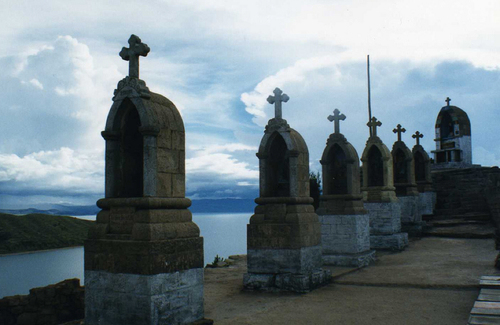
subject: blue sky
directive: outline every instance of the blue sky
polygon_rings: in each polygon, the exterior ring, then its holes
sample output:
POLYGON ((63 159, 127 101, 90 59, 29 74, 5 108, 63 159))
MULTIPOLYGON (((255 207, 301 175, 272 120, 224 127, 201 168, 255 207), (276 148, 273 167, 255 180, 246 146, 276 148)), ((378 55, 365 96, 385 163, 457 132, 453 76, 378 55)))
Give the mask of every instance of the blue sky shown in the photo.
POLYGON ((425 135, 421 142, 428 152, 436 147, 433 140, 435 119, 446 97, 467 112, 472 124, 473 162, 487 166, 500 165, 500 136, 498 131, 500 92, 500 3, 496 1, 394 1, 115 1, 19 1, 4 3, 0 15, 4 27, 0 31, 0 63, 4 70, 0 77, 0 208, 22 208, 50 203, 67 204, 92 204, 104 194, 104 140, 100 137, 117 82, 128 73, 128 64, 117 55, 133 32, 152 48, 149 56, 140 60, 140 75, 150 89, 171 99, 180 110, 186 127, 187 171, 187 196, 191 198, 253 198, 258 195, 258 161, 255 155, 266 123, 275 110, 265 100, 278 86, 291 97, 283 107, 283 116, 305 139, 309 147, 311 171, 321 170, 319 161, 327 138, 334 128, 327 118, 336 107, 348 117, 341 125, 341 131, 361 154, 367 138, 366 54, 370 54, 371 64, 373 114, 383 123, 378 134, 390 149, 396 137, 391 130, 399 123, 409 131, 402 136, 410 148, 414 143, 411 134, 418 130, 425 135))

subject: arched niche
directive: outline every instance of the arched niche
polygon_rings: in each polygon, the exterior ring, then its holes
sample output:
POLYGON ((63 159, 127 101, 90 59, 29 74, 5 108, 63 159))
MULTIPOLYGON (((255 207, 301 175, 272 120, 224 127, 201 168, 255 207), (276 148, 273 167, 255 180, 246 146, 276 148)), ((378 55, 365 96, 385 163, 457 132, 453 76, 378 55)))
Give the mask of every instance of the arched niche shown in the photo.
POLYGON ((267 159, 266 176, 266 180, 267 188, 266 186, 265 196, 270 197, 286 197, 290 196, 290 157, 288 148, 282 136, 276 131, 271 138, 268 151, 269 153, 269 158, 267 159))
POLYGON ((441 120, 439 129, 440 129, 441 138, 442 140, 446 139, 453 138, 454 134, 454 130, 452 117, 451 117, 450 113, 445 111, 441 116, 441 120))
POLYGON ((431 165, 429 157, 427 153, 421 145, 415 145, 412 150, 414 165, 414 169, 415 179, 417 186, 418 191, 421 193, 425 192, 432 191, 432 186, 431 165))
POLYGON ((393 161, 391 153, 385 144, 376 136, 372 136, 368 140, 361 158, 363 175, 362 179, 363 185, 362 189, 364 198, 366 202, 392 202, 397 200, 395 192, 393 177, 393 161))
POLYGON ((182 119, 175 105, 168 99, 158 94, 150 92, 148 98, 142 98, 132 91, 122 91, 115 98, 107 118, 106 127, 102 134, 106 142, 106 149, 105 194, 106 198, 150 197, 185 198, 185 133, 182 119))
POLYGON ((426 180, 426 170, 425 161, 424 157, 421 152, 417 151, 414 155, 415 174, 415 178, 417 182, 426 180))
POLYGON ((323 197, 327 196, 344 195, 360 195, 360 185, 359 180, 360 176, 359 157, 355 149, 341 133, 332 133, 329 137, 320 162, 322 164, 323 178, 323 197))
POLYGON ((334 144, 330 149, 328 155, 328 164, 326 169, 327 173, 324 179, 325 195, 346 194, 348 193, 347 176, 347 159, 346 154, 342 148, 338 144, 334 144))
POLYGON ((413 154, 412 153, 403 141, 396 141, 393 146, 392 151, 393 167, 393 171, 394 185, 396 189, 396 194, 399 196, 407 196, 412 195, 414 196, 418 194, 417 192, 415 179, 414 168, 413 154))
POLYGON ((274 125, 272 119, 270 123, 266 128, 265 134, 261 141, 257 155, 259 159, 260 191, 260 197, 310 197, 309 180, 309 158, 307 146, 301 135, 296 131, 289 127, 285 120, 277 121, 274 125))
POLYGON ((369 187, 378 186, 384 186, 384 168, 383 164, 384 164, 381 151, 376 146, 372 146, 368 151, 367 162, 367 174, 366 176, 367 180, 367 184, 369 187))
POLYGON ((121 185, 117 187, 114 197, 139 197, 143 195, 143 170, 144 160, 143 156, 144 150, 142 133, 140 133, 141 121, 139 114, 136 109, 128 99, 122 103, 122 109, 123 113, 116 117, 121 119, 120 124, 120 151, 118 155, 117 173, 115 175, 121 185))
POLYGON ((394 180, 394 183, 403 183, 407 182, 408 177, 407 158, 403 150, 399 148, 398 148, 393 155, 394 180))

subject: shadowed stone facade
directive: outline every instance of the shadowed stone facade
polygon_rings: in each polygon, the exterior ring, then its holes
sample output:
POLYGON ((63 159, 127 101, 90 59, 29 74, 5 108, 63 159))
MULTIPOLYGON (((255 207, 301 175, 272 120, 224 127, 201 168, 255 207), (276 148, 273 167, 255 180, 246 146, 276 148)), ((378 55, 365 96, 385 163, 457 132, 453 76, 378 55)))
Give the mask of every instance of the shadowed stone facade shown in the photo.
POLYGON ((102 136, 106 141, 105 197, 96 203, 101 209, 85 243, 85 278, 86 324, 146 324, 189 323, 203 318, 203 240, 199 235, 199 227, 192 222, 192 213, 187 209, 192 203, 185 196, 185 137, 183 121, 175 105, 163 96, 149 91, 144 81, 138 80, 138 55, 145 56, 150 49, 133 34, 129 40, 130 48, 124 48, 120 54, 124 59, 137 61, 130 65, 130 75, 119 82, 102 136))
POLYGON ((420 193, 419 198, 419 204, 421 215, 433 215, 436 202, 436 193, 433 189, 432 185, 431 166, 430 160, 428 154, 420 144, 418 140, 424 136, 417 131, 412 137, 416 139, 416 145, 413 147, 412 152, 414 163, 415 177, 417 185, 417 189, 420 193))
POLYGON ((323 180, 323 194, 320 198, 320 205, 317 211, 321 224, 322 240, 323 262, 326 265, 355 266, 367 266, 373 261, 375 252, 370 249, 370 237, 369 216, 364 208, 360 189, 359 176, 360 178, 359 158, 355 149, 339 131, 339 120, 344 120, 345 116, 335 109, 334 115, 330 115, 328 119, 335 122, 335 131, 329 137, 321 159, 323 180))
POLYGON ((276 87, 274 92, 275 96, 269 96, 268 101, 275 104, 275 117, 268 122, 258 152, 260 175, 260 197, 254 201, 258 204, 247 228, 247 250, 248 272, 244 276, 244 285, 246 289, 268 290, 289 290, 299 292, 307 292, 330 281, 330 273, 322 270, 321 237, 320 223, 312 205, 313 200, 309 195, 309 161, 307 145, 300 134, 289 126, 286 120, 281 118, 281 102, 287 102, 289 97, 276 87))
POLYGON ((369 137, 362 155, 363 185, 361 189, 365 202, 364 206, 368 211, 370 218, 370 244, 372 249, 379 249, 402 250, 408 245, 408 233, 401 233, 401 208, 398 200, 396 196, 393 180, 393 163, 392 156, 389 150, 377 135, 376 128, 383 124, 374 117, 367 125, 372 128, 371 136, 369 137))
POLYGON ((399 123, 393 132, 398 134, 398 140, 394 144, 392 150, 394 184, 401 209, 401 216, 402 230, 409 233, 412 236, 420 236, 422 231, 422 216, 420 212, 419 198, 419 194, 415 180, 413 154, 401 139, 402 135, 406 131, 399 123))

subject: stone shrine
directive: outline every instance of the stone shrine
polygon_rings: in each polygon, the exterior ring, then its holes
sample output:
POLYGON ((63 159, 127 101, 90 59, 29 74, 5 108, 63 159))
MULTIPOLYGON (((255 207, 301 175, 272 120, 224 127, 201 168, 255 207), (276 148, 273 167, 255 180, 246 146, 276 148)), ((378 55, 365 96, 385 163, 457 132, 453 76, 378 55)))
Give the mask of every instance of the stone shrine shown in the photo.
POLYGON ((149 91, 144 81, 139 78, 139 56, 146 56, 150 48, 133 34, 128 40, 130 47, 121 49, 120 56, 129 62, 129 76, 120 81, 114 94, 113 101, 102 136, 106 142, 105 197, 96 203, 101 209, 85 243, 85 324, 182 324, 200 320, 204 317, 203 296, 203 240, 188 208, 192 202, 185 197, 185 134, 183 121, 175 105, 163 96, 149 91))
POLYGON ((323 193, 320 197, 320 204, 317 212, 321 225, 322 248, 323 254, 323 264, 328 265, 351 266, 361 267, 369 265, 375 258, 375 251, 370 250, 370 223, 369 216, 364 208, 360 188, 360 177, 359 158, 355 149, 340 132, 339 122, 347 117, 335 108, 334 114, 329 116, 328 120, 335 122, 334 131, 329 137, 321 159, 323 179, 323 193))
POLYGON ((449 97, 446 99, 447 105, 441 108, 436 121, 435 129, 436 139, 435 137, 436 146, 436 150, 432 151, 435 158, 432 167, 434 169, 465 168, 472 167, 471 127, 470 121, 467 114, 463 110, 458 107, 449 105, 451 100, 449 97))
POLYGON ((420 193, 419 198, 420 213, 423 215, 432 215, 434 212, 434 208, 436 201, 436 194, 433 190, 432 186, 431 165, 428 154, 420 144, 420 140, 424 136, 417 130, 412 137, 416 140, 416 144, 412 150, 416 183, 418 192, 420 193))
POLYGON ((395 188, 393 184, 393 163, 392 156, 389 150, 377 135, 377 127, 383 124, 374 117, 367 124, 371 129, 370 135, 362 155, 363 186, 361 189, 365 201, 364 206, 368 211, 370 218, 370 244, 372 249, 379 249, 402 250, 408 245, 408 233, 401 233, 401 210, 399 202, 395 192, 395 188))
POLYGON ((402 230, 412 235, 420 236, 422 231, 422 216, 419 209, 419 194, 415 180, 413 154, 402 140, 402 133, 407 132, 399 123, 393 132, 397 134, 397 140, 393 145, 392 151, 393 165, 394 184, 401 209, 401 216, 402 230))
POLYGON ((254 201, 258 204, 247 228, 247 254, 248 272, 244 276, 244 285, 245 289, 270 290, 288 290, 298 292, 307 292, 330 281, 330 272, 322 270, 321 227, 314 209, 309 191, 309 163, 308 148, 302 136, 288 125, 286 120, 282 118, 282 102, 287 102, 290 98, 277 87, 273 96, 269 96, 268 102, 275 105, 275 118, 270 119, 264 133, 258 152, 260 176, 260 197, 254 201))

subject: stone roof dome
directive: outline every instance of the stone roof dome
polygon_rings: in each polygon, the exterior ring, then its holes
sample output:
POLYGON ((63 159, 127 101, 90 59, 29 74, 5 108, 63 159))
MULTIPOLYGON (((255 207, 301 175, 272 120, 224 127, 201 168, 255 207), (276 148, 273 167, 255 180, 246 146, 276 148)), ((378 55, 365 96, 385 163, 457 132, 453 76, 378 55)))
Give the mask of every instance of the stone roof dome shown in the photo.
POLYGON ((453 124, 458 124, 459 126, 458 134, 455 133, 454 136, 471 136, 471 125, 467 113, 457 106, 453 106, 449 105, 451 106, 446 106, 442 107, 438 115, 436 122, 436 129, 440 128, 442 123, 450 118, 453 124), (448 119, 447 114, 449 117, 448 119))

